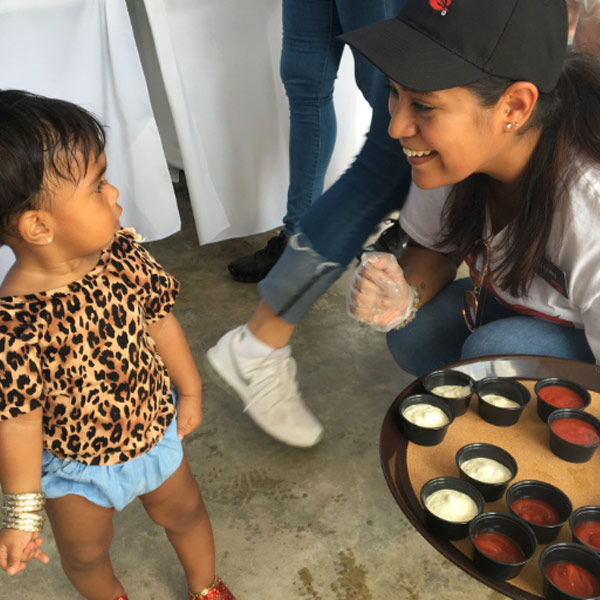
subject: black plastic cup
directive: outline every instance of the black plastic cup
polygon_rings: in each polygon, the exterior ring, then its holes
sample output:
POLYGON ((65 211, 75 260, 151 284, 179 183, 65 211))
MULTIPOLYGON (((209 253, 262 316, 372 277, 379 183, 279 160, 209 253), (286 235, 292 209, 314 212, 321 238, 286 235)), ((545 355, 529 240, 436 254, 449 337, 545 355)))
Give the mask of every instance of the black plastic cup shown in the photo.
POLYGON ((581 538, 576 533, 576 528, 581 524, 585 522, 597 522, 600 526, 600 506, 596 505, 588 505, 577 508, 572 514, 569 519, 569 524, 572 536, 572 541, 581 544, 600 555, 600 550, 597 549, 589 545, 581 538))
POLYGON ((492 377, 487 377, 475 383, 475 390, 478 397, 478 408, 480 416, 489 423, 499 426, 510 426, 518 422, 524 408, 530 400, 530 394, 526 387, 516 380, 512 378, 492 377), (497 394, 505 397, 518 403, 518 407, 511 408, 495 406, 484 400, 482 397, 488 394, 497 394))
POLYGON ((473 558, 475 566, 484 574, 498 580, 506 580, 514 578, 519 574, 523 567, 535 554, 537 550, 537 543, 535 535, 527 523, 511 514, 499 512, 484 512, 472 520, 468 529, 469 537, 473 547, 473 558), (523 552, 524 558, 520 561, 512 563, 503 562, 495 559, 482 552, 475 544, 475 539, 479 534, 490 532, 504 535, 513 541, 523 552))
POLYGON ((582 407, 575 410, 584 410, 591 402, 591 397, 588 390, 573 381, 561 378, 549 377, 538 381, 535 386, 534 390, 537 397, 537 414, 545 423, 549 415, 554 411, 561 408, 547 402, 540 397, 540 391, 545 387, 556 385, 570 389, 580 397, 583 403, 582 407))
POLYGON ((425 504, 428 497, 435 492, 448 489, 464 493, 474 500, 477 507, 477 514, 480 514, 484 508, 484 500, 480 492, 473 486, 467 482, 454 477, 437 477, 426 482, 420 490, 420 498, 424 510, 426 523, 429 530, 436 535, 442 538, 450 540, 456 540, 464 538, 468 535, 468 529, 471 519, 466 521, 451 521, 441 518, 430 511, 425 504))
POLYGON ((551 565, 558 562, 565 562, 574 564, 584 568, 588 571, 600 582, 600 557, 587 547, 579 544, 565 542, 550 545, 543 550, 540 555, 539 564, 543 579, 543 591, 544 595, 547 600, 582 600, 582 598, 598 598, 598 596, 575 596, 559 588, 550 580, 546 574, 546 569, 551 565))
POLYGON ((454 419, 454 414, 451 407, 441 398, 427 394, 416 394, 407 397, 401 402, 398 408, 398 417, 404 434, 407 439, 419 445, 428 446, 438 445, 445 437, 449 426, 454 419), (416 404, 427 404, 441 409, 448 418, 448 423, 439 427, 424 427, 413 423, 406 418, 403 413, 406 408, 416 404))
POLYGON ((600 437, 600 420, 591 414, 581 410, 575 409, 559 409, 552 412, 548 417, 547 422, 549 429, 549 445, 552 452, 560 458, 568 462, 581 463, 589 461, 592 457, 600 444, 600 439, 597 443, 590 445, 581 445, 573 443, 557 435, 552 428, 552 423, 564 418, 572 418, 581 420, 594 426, 600 437))
POLYGON ((544 544, 555 540, 559 533, 561 528, 569 518, 572 512, 572 503, 565 493, 555 486, 543 481, 533 480, 524 480, 515 483, 508 488, 506 495, 506 502, 510 512, 528 524, 533 531, 539 543, 544 544), (551 525, 545 525, 534 523, 525 519, 513 510, 512 504, 517 500, 527 498, 539 500, 549 503, 557 512, 560 520, 557 524, 551 525))
POLYGON ((445 369, 430 372, 423 378, 422 383, 425 390, 430 394, 443 398, 452 408, 456 417, 464 414, 468 409, 474 389, 474 384, 472 378, 466 374, 456 370, 445 369), (464 386, 469 387, 469 391, 464 395, 456 398, 444 396, 433 391, 437 386, 449 385, 464 386))
POLYGON ((456 454, 455 460, 460 474, 460 478, 472 484, 479 490, 486 501, 493 501, 499 499, 504 493, 509 483, 516 476, 518 469, 515 459, 505 450, 497 446, 486 443, 471 443, 460 448, 456 454), (511 474, 509 478, 502 482, 496 483, 485 482, 474 478, 463 471, 462 466, 465 461, 476 458, 485 458, 492 459, 507 467, 511 474))

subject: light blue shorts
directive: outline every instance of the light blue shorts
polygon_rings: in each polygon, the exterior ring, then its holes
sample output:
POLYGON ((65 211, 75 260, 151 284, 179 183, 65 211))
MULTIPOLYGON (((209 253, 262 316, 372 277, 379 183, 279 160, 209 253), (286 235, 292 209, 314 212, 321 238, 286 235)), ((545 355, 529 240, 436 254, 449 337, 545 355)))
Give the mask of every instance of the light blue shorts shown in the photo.
POLYGON ((62 460, 43 450, 42 477, 42 490, 48 498, 56 498, 71 494, 79 495, 99 506, 121 510, 137 497, 148 492, 155 490, 175 472, 182 462, 183 454, 182 444, 177 435, 176 415, 160 442, 149 451, 124 463, 113 465, 87 465, 70 459, 62 460))

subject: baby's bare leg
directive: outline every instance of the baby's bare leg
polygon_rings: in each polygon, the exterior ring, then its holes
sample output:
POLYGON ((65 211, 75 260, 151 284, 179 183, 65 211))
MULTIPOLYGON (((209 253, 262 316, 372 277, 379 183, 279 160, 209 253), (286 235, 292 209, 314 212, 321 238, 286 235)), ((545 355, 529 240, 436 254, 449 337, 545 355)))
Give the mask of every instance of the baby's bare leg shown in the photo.
POLYGON ((53 531, 63 567, 66 574, 77 590, 88 600, 112 600, 124 594, 124 590, 113 571, 109 556, 109 549, 113 536, 113 525, 112 520, 114 509, 100 507, 77 495, 68 495, 61 498, 47 500, 46 509, 53 531))
POLYGON ((157 489, 139 497, 153 522, 163 527, 182 564, 189 587, 192 591, 199 592, 211 585, 215 575, 214 541, 210 521, 195 480, 191 472, 185 456, 180 466, 174 474, 157 489))

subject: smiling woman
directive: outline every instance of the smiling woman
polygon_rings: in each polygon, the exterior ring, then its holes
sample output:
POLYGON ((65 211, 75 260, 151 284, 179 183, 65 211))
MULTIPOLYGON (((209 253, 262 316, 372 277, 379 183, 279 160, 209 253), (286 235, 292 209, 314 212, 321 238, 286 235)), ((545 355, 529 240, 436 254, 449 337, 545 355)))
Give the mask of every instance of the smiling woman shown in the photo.
POLYGON ((398 317, 388 328, 388 345, 398 364, 407 371, 418 375, 456 360, 494 354, 543 354, 600 363, 600 259, 600 64, 589 56, 566 53, 568 16, 564 0, 517 0, 466 0, 444 3, 409 0, 397 18, 347 33, 341 38, 372 61, 389 79, 390 136, 399 141, 410 165, 413 185, 399 221, 411 240, 398 265, 390 254, 365 259, 355 273, 349 298, 349 314, 382 330, 381 311, 419 291, 418 313, 409 320, 398 317), (473 267, 477 260, 475 248, 486 247, 486 272, 468 279, 455 280, 456 266, 464 260, 473 267), (466 326, 460 313, 463 294, 474 312, 466 326))

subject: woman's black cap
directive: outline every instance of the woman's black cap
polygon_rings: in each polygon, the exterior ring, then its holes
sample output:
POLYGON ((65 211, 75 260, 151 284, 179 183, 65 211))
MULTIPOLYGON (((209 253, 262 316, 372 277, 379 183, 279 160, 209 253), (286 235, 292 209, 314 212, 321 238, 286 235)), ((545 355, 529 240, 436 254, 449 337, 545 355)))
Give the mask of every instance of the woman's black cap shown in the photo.
POLYGON ((491 75, 518 81, 531 81, 541 92, 549 92, 554 88, 560 75, 566 51, 568 22, 565 0, 408 0, 397 17, 348 32, 339 38, 364 55, 392 80, 409 89, 423 91, 439 90, 469 84, 491 75))

